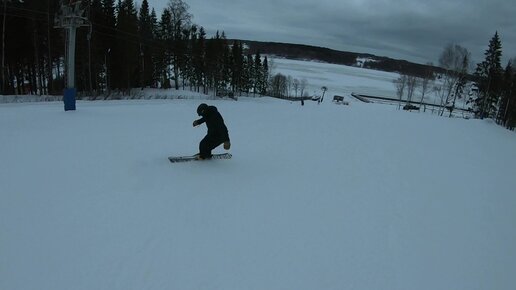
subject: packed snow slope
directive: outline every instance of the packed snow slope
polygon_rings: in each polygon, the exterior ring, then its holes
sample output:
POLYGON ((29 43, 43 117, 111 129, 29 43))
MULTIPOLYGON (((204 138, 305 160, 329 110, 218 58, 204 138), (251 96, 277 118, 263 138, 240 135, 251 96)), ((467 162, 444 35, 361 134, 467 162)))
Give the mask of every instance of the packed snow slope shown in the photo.
POLYGON ((435 115, 398 111, 392 106, 353 103, 349 106, 310 102, 304 105, 267 98, 241 98, 237 101, 205 101, 217 106, 225 119, 232 139, 233 159, 171 164, 167 156, 196 153, 199 141, 207 129, 191 127, 199 100, 78 102, 76 111, 64 113, 62 103, 3 104, 0 109, 0 289, 12 290, 219 289, 429 289, 508 289, 516 286, 516 135, 488 121, 440 118, 435 115))

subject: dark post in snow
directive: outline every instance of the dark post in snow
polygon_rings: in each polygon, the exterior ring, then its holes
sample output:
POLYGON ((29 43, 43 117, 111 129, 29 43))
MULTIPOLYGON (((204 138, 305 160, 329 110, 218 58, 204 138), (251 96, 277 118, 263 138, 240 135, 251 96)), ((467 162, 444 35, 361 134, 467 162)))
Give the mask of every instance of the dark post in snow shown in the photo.
POLYGON ((82 6, 82 0, 62 0, 60 13, 55 17, 55 28, 61 28, 66 29, 66 48, 65 52, 66 74, 66 85, 63 98, 65 111, 71 110, 75 110, 75 101, 77 92, 75 86, 75 60, 76 32, 78 27, 85 26, 89 26, 88 18, 83 16, 85 10, 82 6))

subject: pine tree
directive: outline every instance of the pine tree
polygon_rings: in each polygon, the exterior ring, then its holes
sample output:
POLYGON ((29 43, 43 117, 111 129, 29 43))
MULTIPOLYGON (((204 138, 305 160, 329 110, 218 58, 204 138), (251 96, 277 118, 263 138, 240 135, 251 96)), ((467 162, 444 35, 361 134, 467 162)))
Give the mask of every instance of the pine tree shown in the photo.
POLYGON ((139 13, 139 25, 140 47, 140 62, 141 86, 144 87, 153 85, 153 77, 154 65, 152 59, 152 50, 154 39, 154 33, 153 20, 149 10, 149 5, 147 0, 143 0, 139 13))
POLYGON ((221 48, 222 54, 220 59, 221 73, 221 83, 220 87, 223 92, 223 95, 228 95, 228 90, 231 86, 231 78, 232 64, 232 60, 230 48, 226 37, 225 32, 222 32, 221 39, 221 48))
POLYGON ((181 34, 176 41, 176 50, 177 55, 176 60, 177 58, 178 73, 177 77, 180 77, 183 90, 184 90, 189 76, 189 70, 190 72, 189 66, 191 55, 189 48, 190 34, 190 27, 186 28, 186 27, 181 30, 181 34))
MULTIPOLYGON (((97 23, 98 27, 99 39, 100 47, 102 51, 104 59, 104 81, 106 90, 105 92, 108 96, 114 87, 114 83, 112 80, 114 66, 113 57, 114 49, 116 45, 117 40, 116 35, 116 27, 115 4, 115 0, 102 0, 102 18, 99 19, 97 23)), ((95 22, 94 25, 95 28, 95 22)))
POLYGON ((506 116, 505 127, 511 130, 514 130, 516 126, 516 72, 514 69, 512 72, 512 80, 510 83, 509 88, 510 86, 507 103, 506 109, 507 108, 506 116))
POLYGON ((497 124, 505 125, 507 119, 507 115, 508 109, 512 86, 513 70, 511 62, 509 61, 504 72, 503 77, 501 89, 501 95, 499 108, 496 120, 497 124))
POLYGON ((88 42, 88 55, 84 57, 84 61, 87 62, 87 72, 88 77, 85 81, 89 82, 85 86, 89 89, 94 97, 99 92, 101 88, 105 88, 106 84, 105 69, 105 63, 106 59, 105 54, 105 44, 103 41, 105 38, 105 32, 107 24, 106 17, 104 13, 103 5, 101 0, 91 0, 89 18, 92 25, 91 29, 88 27, 85 28, 88 42))
MULTIPOLYGON (((204 28, 191 25, 191 16, 188 12, 188 6, 181 0, 170 0, 169 4, 162 14, 159 23, 154 8, 150 13, 148 0, 142 0, 140 9, 136 11, 134 0, 82 0, 82 4, 86 6, 86 16, 92 23, 91 27, 78 29, 76 51, 76 86, 79 91, 89 91, 94 94, 104 92, 109 97, 111 89, 116 89, 126 93, 132 88, 139 86, 155 86, 170 87, 170 80, 174 78, 176 87, 181 80, 184 89, 187 85, 198 91, 202 88, 206 94, 211 90, 217 94, 232 94, 244 91, 263 94, 266 90, 266 81, 267 61, 262 62, 261 56, 244 58, 243 45, 237 41, 230 47, 224 31, 207 40, 204 28)), ((3 53, 2 93, 33 94, 60 92, 64 85, 64 33, 54 33, 50 18, 60 8, 61 0, 27 0, 23 2, 12 1, 6 9, 5 46, 3 53), (10 10, 23 11, 24 15, 13 16, 10 10), (35 11, 48 12, 34 14, 35 11)))
POLYGON ((496 117, 496 112, 500 96, 502 80, 502 69, 501 64, 502 48, 498 33, 497 31, 490 41, 489 46, 485 53, 485 60, 477 65, 475 75, 477 79, 478 97, 475 101, 477 117, 482 118, 488 117, 489 118, 496 117))
MULTIPOLYGON (((48 51, 46 47, 47 37, 47 26, 51 25, 45 21, 48 19, 37 17, 33 17, 31 20, 32 27, 30 36, 32 37, 33 49, 33 63, 32 67, 33 71, 32 80, 32 84, 34 87, 34 93, 41 95, 46 92, 45 67, 45 61, 48 51)), ((45 11, 47 8, 47 3, 40 1, 26 3, 31 6, 28 8, 35 11, 45 11)))
POLYGON ((194 80, 193 63, 193 49, 195 41, 197 37, 197 25, 193 25, 188 29, 183 29, 183 39, 185 47, 185 58, 183 64, 181 68, 182 81, 183 90, 185 90, 187 84, 189 87, 192 91, 194 80))
POLYGON ((156 64, 160 56, 160 46, 161 44, 158 35, 159 28, 157 16, 154 7, 151 12, 151 18, 152 36, 153 40, 151 50, 150 48, 151 54, 152 67, 151 86, 154 87, 158 87, 159 73, 156 64))
POLYGON ((245 59, 244 68, 243 86, 243 90, 248 94, 254 86, 254 82, 253 78, 254 72, 254 63, 253 56, 249 53, 245 59))
POLYGON ((223 65, 224 47, 224 43, 227 41, 221 37, 221 36, 218 30, 215 36, 210 39, 206 44, 206 51, 205 55, 206 65, 206 84, 209 88, 213 90, 216 95, 219 90, 223 87, 223 65))
POLYGON ((186 48, 187 50, 186 42, 183 31, 190 29, 192 15, 188 12, 189 6, 182 0, 169 0, 168 8, 170 12, 171 16, 172 40, 172 57, 175 89, 179 89, 179 85, 180 71, 184 68, 186 60, 186 48))
POLYGON ((231 59, 232 59, 231 63, 232 67, 231 72, 231 85, 233 93, 240 93, 242 90, 242 79, 244 62, 242 49, 242 45, 238 41, 234 41, 231 51, 231 59))
POLYGON ((168 72, 168 68, 171 63, 172 49, 171 47, 172 43, 171 35, 172 35, 171 19, 171 15, 169 9, 165 8, 161 16, 159 24, 158 33, 159 45, 160 49, 157 53, 155 62, 157 75, 162 88, 166 89, 170 88, 170 77, 168 72))
POLYGON ((123 2, 119 2, 117 18, 117 44, 114 49, 113 58, 116 66, 113 73, 114 73, 113 77, 116 87, 128 93, 131 88, 137 86, 139 83, 140 77, 138 72, 139 46, 137 35, 138 35, 138 25, 137 14, 133 0, 123 0, 123 2))
POLYGON ((260 92, 261 95, 266 95, 267 93, 267 89, 269 81, 270 74, 269 70, 268 61, 268 59, 266 55, 264 58, 262 69, 262 84, 260 92))
POLYGON ((65 42, 55 41, 58 39, 53 36, 53 25, 51 15, 56 12, 57 1, 14 1, 2 0, 2 13, 0 19, 0 27, 2 35, 2 44, 0 48, 2 52, 2 73, 0 73, 1 93, 8 94, 41 94, 48 93, 48 88, 52 85, 53 77, 51 72, 54 52, 61 51, 57 46, 65 42), (56 49, 51 48, 56 45, 56 49))
POLYGON ((203 92, 207 93, 206 92, 206 83, 205 85, 206 69, 205 57, 206 53, 206 34, 204 29, 201 25, 193 43, 192 62, 193 68, 193 72, 194 86, 196 87, 196 91, 199 92, 201 85, 203 88, 203 92))
POLYGON ((263 69, 262 65, 260 52, 256 52, 254 59, 253 82, 253 93, 254 95, 258 92, 259 94, 263 85, 262 83, 263 79, 263 69))

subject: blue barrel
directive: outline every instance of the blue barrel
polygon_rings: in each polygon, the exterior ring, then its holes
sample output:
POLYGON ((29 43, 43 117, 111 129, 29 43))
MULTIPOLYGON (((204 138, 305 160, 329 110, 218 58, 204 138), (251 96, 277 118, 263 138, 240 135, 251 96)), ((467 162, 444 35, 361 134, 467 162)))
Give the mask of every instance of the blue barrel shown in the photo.
POLYGON ((64 103, 64 107, 65 111, 74 110, 76 110, 76 98, 77 90, 74 88, 66 88, 64 91, 64 97, 63 99, 64 103))

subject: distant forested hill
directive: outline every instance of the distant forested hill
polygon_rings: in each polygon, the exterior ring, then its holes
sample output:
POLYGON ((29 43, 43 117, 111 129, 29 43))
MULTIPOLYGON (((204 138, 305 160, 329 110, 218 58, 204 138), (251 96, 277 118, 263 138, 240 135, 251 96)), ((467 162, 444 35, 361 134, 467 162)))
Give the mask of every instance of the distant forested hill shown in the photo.
POLYGON ((359 66, 367 68, 391 72, 397 72, 422 77, 428 74, 428 70, 438 73, 444 71, 438 67, 415 63, 404 60, 393 59, 386 57, 381 57, 370 54, 339 51, 326 48, 306 45, 270 42, 260 42, 256 41, 240 40, 248 46, 248 53, 255 54, 258 52, 262 54, 274 55, 291 59, 308 60, 322 61, 324 62, 352 66, 359 66))

